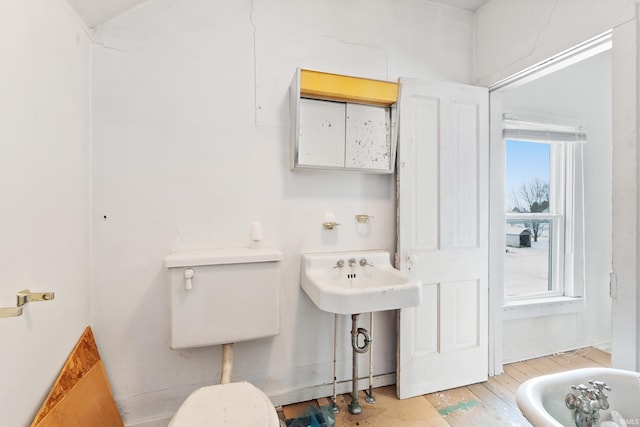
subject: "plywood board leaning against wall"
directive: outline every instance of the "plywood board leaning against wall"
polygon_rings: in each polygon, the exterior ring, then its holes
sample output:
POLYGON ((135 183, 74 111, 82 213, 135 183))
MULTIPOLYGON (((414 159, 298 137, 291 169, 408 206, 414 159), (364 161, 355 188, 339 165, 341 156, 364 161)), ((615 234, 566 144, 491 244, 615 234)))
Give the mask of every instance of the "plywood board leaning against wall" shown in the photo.
POLYGON ((96 427, 123 427, 123 423, 115 403, 91 328, 87 327, 66 361, 48 396, 32 422, 31 427, 77 427, 90 425, 96 427))

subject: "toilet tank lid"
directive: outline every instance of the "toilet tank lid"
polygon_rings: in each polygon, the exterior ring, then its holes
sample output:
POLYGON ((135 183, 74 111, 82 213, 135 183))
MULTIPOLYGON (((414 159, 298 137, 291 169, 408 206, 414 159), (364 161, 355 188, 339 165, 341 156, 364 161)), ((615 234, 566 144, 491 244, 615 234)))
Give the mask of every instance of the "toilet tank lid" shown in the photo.
POLYGON ((283 253, 279 249, 266 247, 262 248, 250 248, 240 247, 238 248, 227 248, 205 249, 178 251, 170 254, 163 258, 163 265, 167 268, 187 267, 212 265, 250 263, 271 262, 279 261, 283 259, 283 253))

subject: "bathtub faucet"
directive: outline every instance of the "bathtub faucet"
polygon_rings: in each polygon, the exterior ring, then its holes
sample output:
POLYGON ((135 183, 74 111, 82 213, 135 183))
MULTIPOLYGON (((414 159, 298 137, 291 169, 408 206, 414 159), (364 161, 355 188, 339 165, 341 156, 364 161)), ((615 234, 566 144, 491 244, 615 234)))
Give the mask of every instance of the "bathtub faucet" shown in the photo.
POLYGON ((597 401, 600 409, 605 410, 609 409, 608 397, 603 390, 611 391, 611 387, 605 383, 601 381, 594 381, 590 380, 589 383, 590 385, 594 386, 594 390, 597 401))
POLYGON ((583 384, 570 386, 572 389, 579 392, 579 396, 573 393, 566 394, 565 403, 570 410, 574 410, 574 415, 573 417, 577 427, 594 427, 599 425, 600 410, 605 410, 609 408, 608 397, 603 390, 611 391, 611 388, 602 381, 594 381, 590 380, 589 383, 594 388, 589 388, 583 384))

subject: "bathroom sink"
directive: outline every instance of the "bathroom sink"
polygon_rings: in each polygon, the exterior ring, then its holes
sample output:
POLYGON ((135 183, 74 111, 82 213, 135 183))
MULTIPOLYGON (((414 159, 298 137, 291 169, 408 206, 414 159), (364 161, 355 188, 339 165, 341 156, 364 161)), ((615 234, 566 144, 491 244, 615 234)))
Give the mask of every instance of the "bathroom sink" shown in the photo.
POLYGON ((390 263, 390 256, 388 251, 358 251, 302 254, 300 285, 317 307, 324 311, 339 314, 354 314, 403 308, 421 305, 421 281, 392 267, 390 263))

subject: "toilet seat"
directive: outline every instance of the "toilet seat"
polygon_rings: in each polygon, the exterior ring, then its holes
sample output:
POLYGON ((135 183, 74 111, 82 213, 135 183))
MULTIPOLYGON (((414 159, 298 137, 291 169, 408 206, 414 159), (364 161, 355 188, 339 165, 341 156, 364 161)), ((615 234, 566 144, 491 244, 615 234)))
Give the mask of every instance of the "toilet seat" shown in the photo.
POLYGON ((248 426, 257 427, 279 427, 279 422, 275 409, 268 397, 260 390, 248 382, 237 382, 203 387, 193 392, 180 407, 170 422, 169 427, 233 426, 244 427, 248 426))

